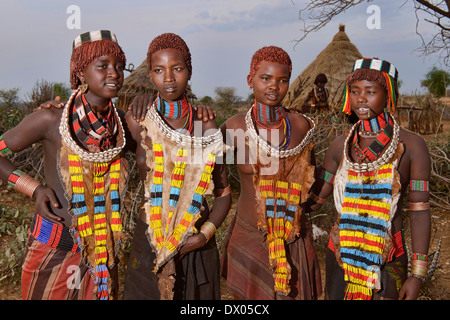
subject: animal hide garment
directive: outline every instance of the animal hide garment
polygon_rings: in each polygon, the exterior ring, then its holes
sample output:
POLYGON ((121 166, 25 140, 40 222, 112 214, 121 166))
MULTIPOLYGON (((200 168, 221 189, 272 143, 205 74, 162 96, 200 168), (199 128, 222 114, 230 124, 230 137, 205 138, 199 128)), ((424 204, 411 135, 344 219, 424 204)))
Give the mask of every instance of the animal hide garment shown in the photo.
POLYGON ((212 193, 213 188, 212 173, 217 157, 221 157, 223 150, 222 135, 219 129, 214 130, 213 134, 203 137, 193 137, 182 134, 170 128, 162 120, 159 114, 153 108, 148 111, 146 119, 141 124, 144 129, 142 133, 142 146, 146 152, 146 162, 149 169, 145 181, 145 202, 144 206, 148 225, 147 235, 151 245, 156 254, 155 271, 159 277, 162 297, 173 288, 174 274, 173 258, 186 241, 189 236, 198 232, 194 225, 199 217, 204 196, 212 193))
MULTIPOLYGON (((277 152, 273 150, 269 153, 265 150, 261 150, 258 146, 261 140, 257 135, 249 135, 249 148, 257 150, 256 160, 253 166, 254 176, 253 181, 256 192, 256 200, 258 204, 258 227, 264 234, 265 244, 268 249, 270 264, 275 282, 274 289, 278 293, 286 295, 290 292, 289 282, 291 277, 291 269, 286 256, 285 244, 292 242, 299 236, 301 227, 300 222, 302 211, 300 204, 306 201, 310 189, 314 181, 314 167, 311 163, 311 154, 314 144, 309 134, 302 142, 303 146, 287 157, 276 157, 269 155, 277 152)), ((246 122, 249 127, 250 122, 246 122)), ((314 130, 313 126, 310 131, 314 130)))

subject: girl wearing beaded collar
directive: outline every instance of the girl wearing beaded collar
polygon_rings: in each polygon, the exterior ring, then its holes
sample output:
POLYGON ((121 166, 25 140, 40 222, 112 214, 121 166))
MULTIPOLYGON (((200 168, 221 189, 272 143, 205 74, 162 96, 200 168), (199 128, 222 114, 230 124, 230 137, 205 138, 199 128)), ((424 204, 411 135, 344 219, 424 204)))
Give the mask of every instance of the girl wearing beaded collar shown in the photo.
POLYGON ((44 150, 45 186, 15 168, 3 152, 0 161, 0 177, 22 192, 36 200, 36 213, 32 223, 22 275, 22 299, 103 299, 116 298, 118 280, 115 270, 117 244, 123 236, 120 216, 121 198, 127 174, 127 163, 123 156, 125 152, 133 147, 122 124, 124 112, 115 108, 110 99, 116 97, 123 83, 123 71, 126 61, 124 53, 118 44, 115 34, 105 29, 82 34, 74 40, 70 67, 71 85, 74 92, 64 109, 53 108, 40 110, 25 117, 21 123, 3 135, 1 144, 12 152, 17 152, 34 143, 41 142, 44 150), (69 277, 73 276, 76 271, 77 282, 72 285, 69 277))
POLYGON ((281 103, 288 89, 292 65, 288 54, 280 48, 272 46, 262 48, 255 53, 251 61, 250 72, 247 78, 249 87, 253 89, 256 101, 246 114, 235 115, 222 125, 227 145, 231 151, 239 173, 241 189, 236 214, 222 258, 223 275, 227 280, 228 289, 239 299, 316 299, 321 293, 321 284, 317 258, 312 244, 311 227, 308 220, 302 213, 300 203, 306 200, 308 191, 314 179, 312 134, 314 130, 314 123, 309 118, 283 108, 281 103))
POLYGON ((430 234, 430 219, 428 183, 430 175, 430 158, 425 142, 421 137, 400 128, 393 117, 398 95, 396 82, 398 73, 395 67, 387 61, 365 58, 356 61, 352 72, 348 79, 343 108, 343 112, 350 113, 350 107, 359 118, 359 122, 343 135, 335 140, 327 151, 323 162, 322 179, 318 179, 312 189, 308 203, 314 210, 318 209, 328 195, 334 190, 334 201, 338 214, 331 232, 327 260, 326 296, 330 299, 417 299, 422 279, 426 278, 426 263, 430 234), (412 187, 409 192, 412 247, 416 257, 424 257, 423 259, 413 258, 411 275, 406 279, 407 259, 403 244, 402 229, 401 200, 409 183, 412 187))
POLYGON ((137 144, 136 158, 145 190, 143 205, 136 224, 125 284, 124 299, 206 299, 211 300, 220 299, 219 257, 214 234, 225 218, 231 204, 231 200, 225 167, 219 160, 222 156, 222 135, 215 121, 193 122, 195 113, 185 95, 187 85, 192 73, 190 50, 182 38, 172 33, 165 33, 155 38, 149 45, 147 60, 151 80, 158 91, 158 96, 147 113, 145 120, 139 123, 134 120, 131 111, 126 115, 127 123, 137 144), (211 211, 204 197, 212 188, 213 183, 215 199, 211 211), (202 154, 201 159, 195 157, 195 153, 202 154))

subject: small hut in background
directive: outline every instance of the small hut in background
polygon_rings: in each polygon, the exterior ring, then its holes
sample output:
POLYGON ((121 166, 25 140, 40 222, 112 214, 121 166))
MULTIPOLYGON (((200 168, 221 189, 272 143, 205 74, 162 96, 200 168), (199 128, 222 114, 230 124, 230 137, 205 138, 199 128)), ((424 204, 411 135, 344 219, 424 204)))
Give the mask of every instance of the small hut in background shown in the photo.
POLYGON ((361 54, 354 44, 351 43, 345 31, 345 25, 339 25, 339 31, 328 45, 316 58, 292 83, 283 101, 283 105, 294 110, 301 111, 302 105, 308 94, 314 86, 314 81, 317 75, 321 73, 325 74, 328 79, 327 87, 329 94, 328 101, 331 109, 338 106, 342 100, 346 80, 352 69, 355 60, 362 58, 361 54))
MULTIPOLYGON (((147 63, 145 59, 139 67, 132 71, 130 75, 124 79, 124 82, 122 87, 118 94, 118 98, 117 107, 123 110, 127 110, 129 105, 137 95, 151 95, 156 96, 157 92, 156 88, 150 80, 147 63)), ((187 90, 187 98, 192 101, 198 98, 192 93, 190 85, 188 85, 187 90)))

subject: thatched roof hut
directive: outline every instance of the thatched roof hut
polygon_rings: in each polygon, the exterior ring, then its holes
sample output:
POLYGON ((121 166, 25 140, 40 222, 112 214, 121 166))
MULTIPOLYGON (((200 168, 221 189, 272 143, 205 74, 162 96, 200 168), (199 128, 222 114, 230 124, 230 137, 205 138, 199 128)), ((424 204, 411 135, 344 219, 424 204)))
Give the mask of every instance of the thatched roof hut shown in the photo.
POLYGON ((345 31, 345 25, 339 25, 339 31, 328 45, 304 71, 293 81, 282 104, 291 109, 300 110, 305 99, 314 86, 314 81, 317 75, 321 73, 325 74, 329 80, 326 86, 329 92, 329 102, 331 106, 336 106, 340 104, 343 95, 345 82, 353 66, 355 60, 362 58, 361 54, 356 47, 350 41, 345 31))
MULTIPOLYGON (((139 67, 132 71, 130 75, 124 79, 124 82, 122 87, 118 94, 118 98, 117 107, 123 110, 127 110, 129 105, 137 95, 152 95, 156 96, 157 91, 150 79, 146 60, 144 60, 139 67)), ((187 90, 187 96, 191 101, 198 98, 193 94, 191 90, 190 85, 188 85, 187 90)))

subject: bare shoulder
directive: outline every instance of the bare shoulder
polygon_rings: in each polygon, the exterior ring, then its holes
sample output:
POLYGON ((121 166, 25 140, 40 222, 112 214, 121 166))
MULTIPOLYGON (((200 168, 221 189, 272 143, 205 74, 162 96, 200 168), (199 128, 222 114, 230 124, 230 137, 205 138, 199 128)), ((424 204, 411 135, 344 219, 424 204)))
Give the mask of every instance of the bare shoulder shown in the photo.
POLYGON ((44 109, 30 113, 15 127, 11 129, 5 134, 12 145, 16 145, 21 149, 31 144, 44 139, 47 139, 51 141, 55 141, 60 140, 59 127, 63 109, 51 108, 49 109, 44 109))
POLYGON ((244 129, 246 128, 245 121, 245 114, 236 114, 225 121, 221 126, 222 129, 244 129))
POLYGON ((123 110, 117 109, 116 109, 120 118, 125 122, 129 125, 127 126, 134 125, 139 125, 139 122, 134 119, 132 111, 129 111, 125 113, 123 110))
POLYGON ((45 135, 44 133, 53 132, 51 131, 59 130, 61 119, 64 110, 63 108, 57 109, 59 108, 51 108, 47 109, 46 108, 33 112, 26 116, 18 126, 21 127, 25 126, 35 131, 41 131, 45 135))
POLYGON ((339 136, 332 142, 327 150, 327 153, 330 153, 336 156, 341 157, 341 156, 343 153, 344 148, 346 139, 347 138, 346 135, 343 134, 339 136))
POLYGON ((404 147, 404 154, 400 161, 399 170, 405 177, 409 177, 409 179, 424 180, 429 180, 431 171, 431 158, 425 140, 421 136, 403 129, 400 129, 400 140, 404 147))
POLYGON ((119 112, 119 117, 123 118, 123 123, 125 130, 130 131, 133 137, 137 136, 136 134, 141 133, 139 132, 143 129, 142 128, 139 122, 134 119, 133 114, 131 111, 126 112, 126 114, 122 109, 123 117, 119 112))
POLYGON ((312 120, 300 113, 295 111, 289 111, 288 116, 288 118, 290 122, 292 127, 295 131, 300 132, 298 131, 305 133, 314 126, 314 124, 312 120))
POLYGON ((30 113, 29 116, 38 119, 42 121, 60 121, 61 118, 64 110, 64 108, 44 108, 37 111, 30 113))
POLYGON ((411 153, 422 152, 426 152, 427 155, 428 153, 428 148, 424 139, 419 135, 401 128, 400 131, 400 140, 404 145, 407 151, 407 152, 411 153))
POLYGON ((327 150, 324 157, 323 163, 323 167, 327 170, 334 173, 336 172, 342 159, 344 150, 345 148, 345 143, 346 137, 345 135, 341 135, 336 138, 330 145, 327 150))
POLYGON ((430 167, 431 160, 427 145, 425 141, 421 136, 403 129, 400 129, 400 140, 404 147, 404 157, 401 161, 401 166, 410 166, 411 173, 417 171, 429 171, 430 167))

